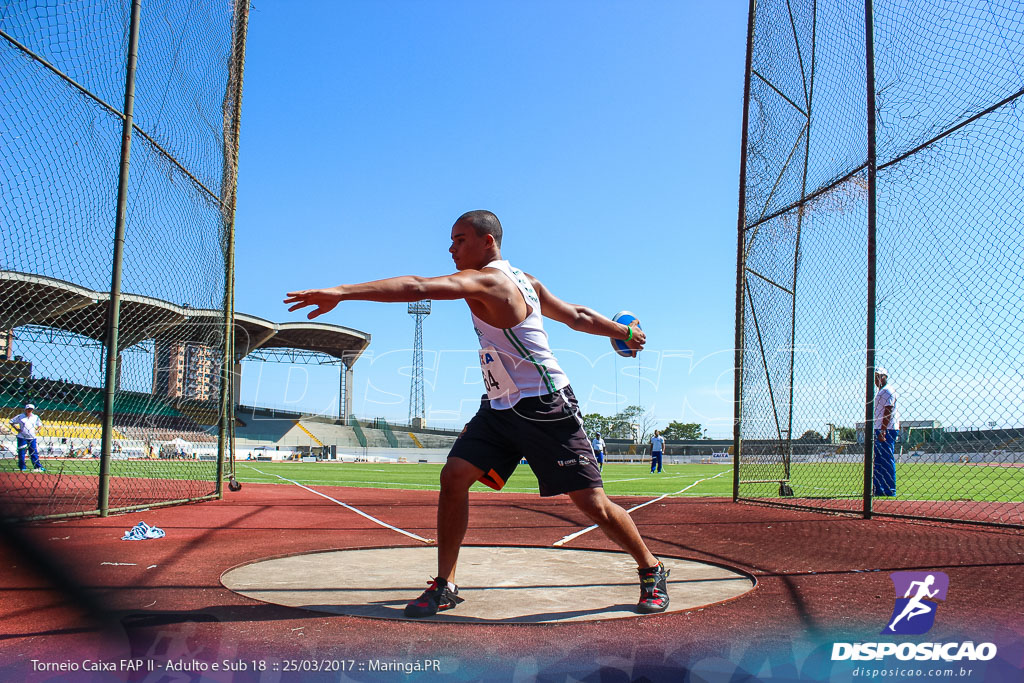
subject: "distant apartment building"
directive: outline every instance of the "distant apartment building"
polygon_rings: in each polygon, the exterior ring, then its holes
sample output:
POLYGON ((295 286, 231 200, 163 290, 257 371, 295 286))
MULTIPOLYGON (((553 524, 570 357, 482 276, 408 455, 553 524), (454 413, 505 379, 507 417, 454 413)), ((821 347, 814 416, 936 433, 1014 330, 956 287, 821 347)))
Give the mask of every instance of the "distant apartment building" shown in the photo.
POLYGON ((32 371, 32 363, 14 355, 13 350, 13 330, 0 330, 0 390, 7 392, 12 392, 24 399, 22 392, 25 383, 30 379, 32 371))
POLYGON ((0 360, 10 360, 13 356, 13 329, 8 329, 6 330, 0 330, 0 360))
POLYGON ((221 364, 218 350, 209 346, 195 342, 163 341, 158 340, 155 344, 153 390, 154 395, 168 399, 181 399, 201 401, 215 401, 219 396, 221 364))

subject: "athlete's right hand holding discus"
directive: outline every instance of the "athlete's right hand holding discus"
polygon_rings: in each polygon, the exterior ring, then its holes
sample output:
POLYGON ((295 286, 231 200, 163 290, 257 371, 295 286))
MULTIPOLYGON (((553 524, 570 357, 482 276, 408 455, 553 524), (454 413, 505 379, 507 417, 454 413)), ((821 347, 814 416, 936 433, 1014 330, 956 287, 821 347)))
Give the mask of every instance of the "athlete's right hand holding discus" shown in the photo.
POLYGON ((611 347, 619 356, 635 358, 639 350, 642 350, 645 340, 645 335, 642 330, 638 319, 633 313, 624 310, 617 313, 610 319, 615 326, 624 331, 621 335, 611 337, 611 347))
POLYGON ((624 342, 626 346, 633 350, 632 357, 636 357, 637 353, 642 350, 646 342, 646 335, 640 327, 639 320, 634 320, 628 325, 626 338, 624 342), (631 331, 631 336, 627 333, 631 331))

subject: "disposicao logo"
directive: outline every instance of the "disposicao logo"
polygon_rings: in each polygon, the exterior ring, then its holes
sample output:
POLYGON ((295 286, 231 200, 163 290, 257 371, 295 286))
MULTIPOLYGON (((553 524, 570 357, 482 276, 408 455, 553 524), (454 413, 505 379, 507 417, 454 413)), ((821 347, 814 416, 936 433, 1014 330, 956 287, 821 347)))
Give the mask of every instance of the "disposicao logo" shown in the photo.
MULTIPOLYGON (((945 600, 949 585, 948 576, 941 572, 895 572, 890 575, 895 591, 895 606, 882 635, 918 635, 926 633, 933 627, 939 600, 945 600)), ((881 660, 894 655, 898 660, 937 661, 989 661, 997 655, 996 644, 967 642, 928 643, 903 642, 834 643, 831 660, 835 661, 844 660, 881 660)))
POLYGON ((938 606, 937 600, 945 600, 949 583, 948 575, 941 572, 894 572, 890 576, 895 588, 896 596, 893 612, 886 627, 881 633, 888 634, 917 635, 926 633, 933 627, 938 606))

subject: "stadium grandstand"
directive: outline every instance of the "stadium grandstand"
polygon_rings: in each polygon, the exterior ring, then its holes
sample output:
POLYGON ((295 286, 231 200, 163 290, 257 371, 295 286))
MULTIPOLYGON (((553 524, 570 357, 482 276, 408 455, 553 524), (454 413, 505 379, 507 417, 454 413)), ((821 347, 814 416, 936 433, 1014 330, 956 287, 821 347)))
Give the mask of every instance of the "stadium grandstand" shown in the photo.
POLYGON ((437 429, 392 423, 380 418, 361 420, 350 414, 345 420, 323 415, 284 411, 253 406, 237 406, 236 411, 235 446, 237 459, 278 460, 313 458, 320 460, 351 462, 361 461, 384 462, 443 462, 460 431, 437 429))
MULTIPOLYGON (((222 327, 223 312, 125 293, 122 301, 120 346, 123 353, 137 348, 148 352, 152 366, 150 391, 131 391, 118 386, 114 406, 113 458, 160 457, 210 458, 216 455, 219 389, 221 369, 208 339, 222 327)), ((99 457, 104 397, 103 388, 69 380, 39 377, 33 369, 33 352, 42 345, 98 345, 105 339, 109 294, 41 275, 0 270, 0 408, 9 419, 27 403, 34 403, 45 424, 38 443, 44 457, 99 457)), ((242 360, 253 351, 278 349, 324 355, 336 359, 343 367, 341 406, 351 407, 351 397, 343 390, 352 384, 353 364, 369 344, 370 334, 339 326, 320 323, 275 323, 242 313, 235 314, 236 354, 232 376, 236 395, 241 382, 242 360)), ((14 451, 14 436, 4 420, 0 429, 3 452, 9 458, 14 451)), ((62 368, 63 374, 75 374, 76 368, 62 368)))
MULTIPOLYGON (((341 365, 340 400, 344 412, 338 416, 286 412, 254 406, 235 406, 235 458, 281 459, 311 456, 327 460, 439 461, 459 432, 389 424, 384 419, 357 420, 351 411, 352 366, 369 345, 371 335, 351 328, 321 323, 274 323, 249 314, 235 313, 235 359, 232 378, 235 397, 241 392, 242 360, 258 351, 260 360, 288 360, 300 355, 324 357, 341 365)), ((119 387, 115 395, 112 457, 120 459, 143 458, 215 459, 220 418, 219 401, 220 366, 210 346, 204 343, 221 326, 222 312, 127 294, 122 306, 122 351, 145 346, 152 364, 152 380, 149 392, 131 391, 119 387)), ((109 295, 49 277, 0 270, 0 337, 0 408, 9 419, 30 401, 45 421, 38 443, 43 457, 100 457, 104 394, 102 388, 78 382, 36 377, 31 356, 15 355, 23 347, 30 351, 39 343, 102 343, 109 295), (31 299, 35 302, 31 307, 17 304, 31 299), (41 311, 40 298, 50 303, 41 311), (64 333, 44 335, 39 331, 64 333)), ((14 457, 14 436, 4 419, 0 428, 0 456, 14 457)))

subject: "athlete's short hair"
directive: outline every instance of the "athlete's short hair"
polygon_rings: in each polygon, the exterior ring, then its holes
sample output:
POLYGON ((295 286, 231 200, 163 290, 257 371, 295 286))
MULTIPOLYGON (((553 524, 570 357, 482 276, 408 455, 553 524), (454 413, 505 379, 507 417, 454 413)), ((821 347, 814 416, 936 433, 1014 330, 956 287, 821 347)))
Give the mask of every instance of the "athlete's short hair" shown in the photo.
POLYGON ((496 245, 500 248, 502 240, 502 227, 496 215, 490 211, 484 210, 475 210, 464 213, 456 222, 464 222, 472 226, 476 234, 481 237, 489 233, 494 239, 496 245))

